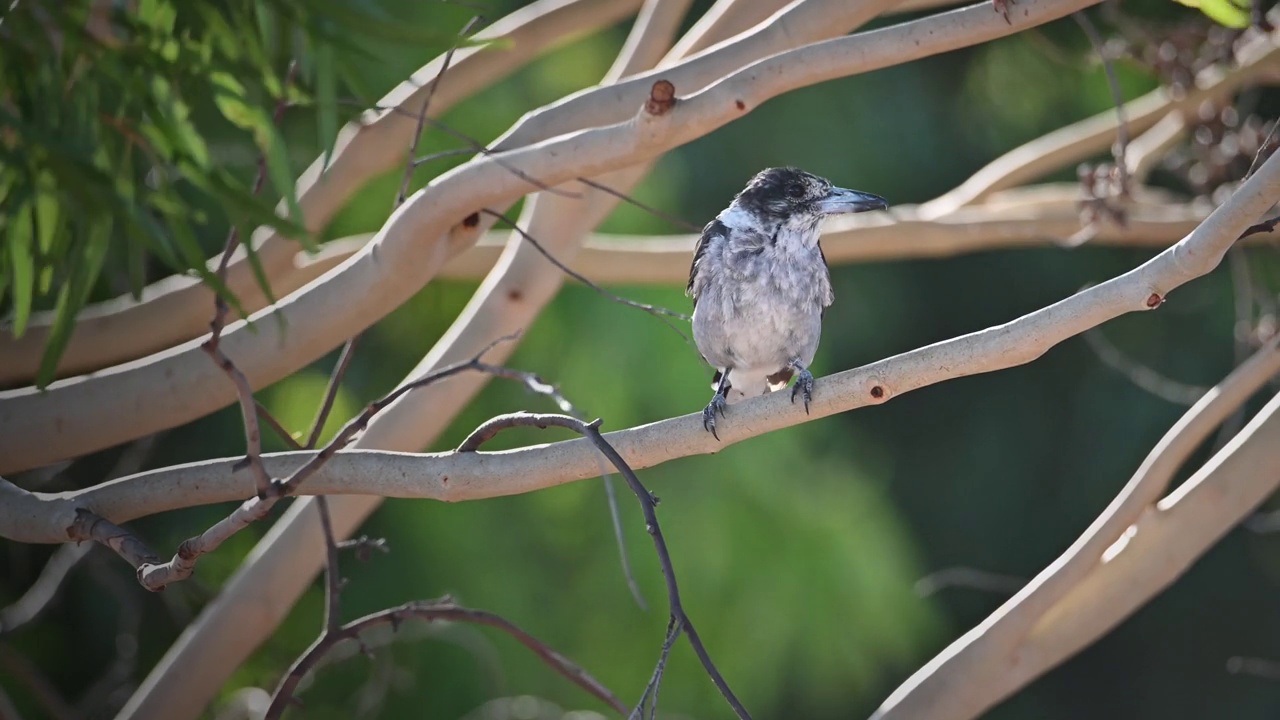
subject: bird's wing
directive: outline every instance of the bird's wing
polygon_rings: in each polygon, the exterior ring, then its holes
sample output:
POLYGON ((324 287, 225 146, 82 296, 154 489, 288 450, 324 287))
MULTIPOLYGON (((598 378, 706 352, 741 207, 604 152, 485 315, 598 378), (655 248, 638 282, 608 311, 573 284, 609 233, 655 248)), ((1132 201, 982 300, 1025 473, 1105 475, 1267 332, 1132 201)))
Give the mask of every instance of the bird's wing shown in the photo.
POLYGON ((826 295, 823 301, 820 313, 820 319, 825 319, 825 311, 834 301, 834 292, 831 286, 829 269, 829 265, 825 257, 820 241, 817 246, 824 267, 827 271, 828 277, 828 287, 826 295))
POLYGON ((690 274, 685 294, 692 296, 696 308, 698 291, 695 287, 701 263, 709 246, 717 236, 722 238, 727 236, 727 227, 718 219, 714 219, 705 226, 697 242, 690 270, 690 274))

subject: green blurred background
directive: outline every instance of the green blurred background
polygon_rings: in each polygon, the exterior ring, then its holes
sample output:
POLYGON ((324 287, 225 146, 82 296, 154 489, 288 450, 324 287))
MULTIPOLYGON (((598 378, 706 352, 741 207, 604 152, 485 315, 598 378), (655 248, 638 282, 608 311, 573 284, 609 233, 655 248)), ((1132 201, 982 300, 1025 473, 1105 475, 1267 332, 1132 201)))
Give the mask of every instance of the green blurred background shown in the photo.
MULTIPOLYGON (((772 433, 705 456, 673 461, 640 474, 663 501, 659 511, 689 612, 732 687, 757 718, 865 717, 908 675, 1003 602, 1010 590, 952 587, 924 594, 916 582, 937 571, 960 566, 1025 580, 1055 558, 1102 509, 1184 408, 1150 395, 1107 366, 1077 337, 1023 368, 942 383, 874 407, 772 433)), ((944 193, 1001 151, 1111 105, 1106 80, 1077 25, 1068 20, 1017 37, 787 94, 662 159, 634 195, 638 200, 700 225, 721 209, 754 171, 790 163, 907 205, 944 193)), ((363 562, 344 555, 346 618, 414 599, 450 594, 463 604, 500 613, 579 662, 628 702, 634 702, 651 671, 667 620, 661 576, 633 498, 620 493, 628 551, 650 611, 639 610, 624 582, 601 481, 588 481, 528 495, 455 505, 389 500, 361 530, 392 548, 363 562)), ((1174 586, 1101 641, 987 714, 991 719, 1269 717, 1280 715, 1280 683, 1227 672, 1232 655, 1280 658, 1280 539, 1237 529, 1174 586)), ((1142 263, 1150 251, 1085 247, 1069 251, 1048 244, 1044 249, 986 252, 953 259, 872 263, 834 268, 837 301, 827 314, 816 374, 832 373, 1011 319, 1142 263)), ((699 410, 708 400, 708 372, 678 336, 656 319, 570 284, 529 329, 509 364, 552 379, 583 411, 615 429, 699 410)), ((296 717, 461 718, 493 698, 532 694, 566 709, 606 710, 501 634, 456 625, 329 667, 305 693, 296 717)), ((116 692, 90 715, 108 717, 267 528, 242 533, 201 564, 198 578, 156 596, 130 585, 129 568, 101 551, 72 576, 65 596, 45 619, 5 640, 72 699, 87 691, 141 617, 136 660, 116 692)), ((1234 363, 1232 286, 1225 268, 1174 293, 1159 312, 1119 319, 1103 329, 1124 351, 1170 377, 1201 386, 1215 383, 1234 363)), ((475 289, 474 283, 434 282, 365 335, 328 430, 395 385, 440 336, 475 289)), ((525 112, 599 80, 628 31, 626 23, 553 52, 446 114, 444 122, 484 141, 497 136, 525 112)), ((226 684, 224 695, 249 684, 272 689, 285 666, 317 636, 323 593, 316 583, 283 625, 226 684)), ((244 443, 238 412, 230 408, 155 438, 146 467, 237 454, 244 443)), ((727 718, 731 714, 683 641, 675 649, 661 693, 664 717, 727 718)), ((343 56, 356 91, 377 97, 443 49, 369 42, 369 57, 343 56)), ((258 395, 289 428, 302 429, 310 421, 337 353, 258 395)), ((491 383, 435 446, 448 449, 486 417, 519 409, 548 410, 548 402, 507 383, 491 383)), ((333 224, 327 238, 375 230, 387 216, 400 172, 369 186, 333 224)), ((208 506, 134 523, 155 548, 171 548, 230 509, 208 506)), ((51 549, 5 544, 0 557, 0 605, 26 589, 51 549)), ((283 127, 294 169, 302 170, 319 151, 313 116, 302 110, 288 113, 283 127)), ((466 12, 411 0, 382 0, 395 16, 456 32, 466 12)), ((681 230, 638 209, 623 205, 602 227, 609 232, 668 233, 681 230)), ((211 139, 210 153, 247 178, 256 153, 244 137, 211 139)), ((612 288, 629 297, 687 312, 688 300, 676 286, 612 288)), ((1147 22, 1195 19, 1194 12, 1155 0, 1124 6, 1147 22)), ((99 453, 69 469, 63 483, 94 483, 120 452, 99 453)), ((1116 64, 1127 98, 1156 87, 1157 78, 1135 63, 1116 64)), ((0 672, 0 682, 31 718, 41 715, 14 676, 0 672)), ((1276 276, 1273 249, 1250 250, 1256 272, 1276 276)), ((426 132, 422 153, 460 145, 444 133, 426 132)), ((210 256, 220 248, 225 228, 209 227, 200 239, 210 256)), ((563 438, 548 431, 500 438, 507 445, 563 438)), ((419 185, 463 158, 440 160, 417 173, 419 185)), ((1254 90, 1248 99, 1264 115, 1276 106, 1273 98, 1254 90)), ((485 17, 497 18, 520 2, 485 2, 485 17)), ((695 1, 691 19, 710 5, 695 1)))

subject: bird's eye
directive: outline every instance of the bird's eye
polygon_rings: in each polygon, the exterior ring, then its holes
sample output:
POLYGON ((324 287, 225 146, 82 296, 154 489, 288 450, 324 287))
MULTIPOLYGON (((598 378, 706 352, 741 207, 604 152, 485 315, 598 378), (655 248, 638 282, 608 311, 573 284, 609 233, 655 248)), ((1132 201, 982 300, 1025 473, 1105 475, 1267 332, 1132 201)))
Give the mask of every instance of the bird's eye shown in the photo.
POLYGON ((804 197, 805 193, 805 189, 803 185, 799 183, 793 183, 787 187, 787 194, 790 198, 797 199, 804 197))

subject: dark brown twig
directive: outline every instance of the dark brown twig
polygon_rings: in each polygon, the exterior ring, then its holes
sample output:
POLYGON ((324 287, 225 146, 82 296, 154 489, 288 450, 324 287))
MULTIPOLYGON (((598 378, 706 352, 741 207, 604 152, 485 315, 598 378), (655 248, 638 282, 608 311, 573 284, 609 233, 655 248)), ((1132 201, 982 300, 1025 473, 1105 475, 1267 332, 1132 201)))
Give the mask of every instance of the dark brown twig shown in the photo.
POLYGON ((588 178, 580 177, 576 179, 582 183, 616 198, 667 222, 692 232, 701 232, 702 228, 695 224, 673 215, 666 213, 639 201, 625 193, 588 178))
POLYGON ((401 386, 381 399, 372 403, 358 416, 349 421, 326 446, 284 480, 272 481, 267 493, 253 497, 201 534, 184 541, 173 558, 163 564, 145 563, 138 568, 139 583, 151 590, 159 590, 171 583, 185 579, 193 572, 199 557, 215 550, 230 537, 252 523, 265 517, 281 498, 295 494, 302 483, 312 476, 340 450, 352 441, 380 411, 406 393, 467 371, 477 371, 520 382, 536 392, 546 394, 560 402, 565 402, 556 389, 533 374, 482 362, 480 358, 495 345, 515 336, 506 336, 491 343, 468 361, 448 366, 415 381, 401 386))
MULTIPOLYGON (((220 340, 230 308, 220 295, 215 294, 213 318, 210 323, 210 337, 200 346, 227 375, 235 385, 245 431, 246 443, 246 462, 253 475, 257 492, 261 495, 269 489, 271 479, 261 461, 261 434, 258 422, 259 406, 253 396, 253 390, 246 376, 221 349, 220 340)), ((229 230, 224 250, 215 273, 219 280, 225 280, 229 260, 239 245, 239 226, 233 222, 229 230)), ((288 106, 287 89, 293 82, 298 71, 297 60, 290 62, 284 84, 285 90, 277 102, 273 115, 273 122, 278 124, 288 106)), ((267 173, 267 157, 263 154, 259 157, 257 170, 251 192, 256 196, 264 186, 267 173)), ((278 428, 279 423, 272 418, 271 423, 278 428)))
POLYGON ((415 161, 417 150, 426 121, 429 107, 443 76, 447 71, 458 48, 458 42, 468 35, 472 28, 482 20, 478 15, 471 18, 459 32, 457 38, 446 53, 439 71, 428 87, 426 96, 416 117, 416 127, 410 146, 408 158, 398 194, 395 203, 395 207, 399 207, 406 199, 417 163, 415 161))
POLYGON ((626 713, 626 706, 607 688, 587 672, 547 645, 504 618, 489 612, 460 607, 447 597, 437 600, 413 602, 377 612, 343 625, 335 631, 324 634, 296 661, 278 687, 264 718, 268 720, 279 718, 294 699, 294 694, 301 680, 335 645, 344 640, 359 642, 361 633, 371 628, 388 625, 395 631, 407 620, 417 619, 429 622, 442 621, 464 622, 496 628, 509 635, 529 649, 555 671, 620 713, 626 713))
MULTIPOLYGON (((441 131, 467 143, 473 151, 490 158, 501 167, 539 190, 570 198, 580 198, 582 194, 564 190, 548 185, 505 161, 501 152, 491 150, 478 140, 434 118, 425 117, 424 122, 441 131)), ((418 117, 411 112, 395 106, 372 105, 372 109, 415 118, 418 117)), ((341 104, 358 107, 366 107, 366 103, 354 98, 346 98, 339 101, 341 104)), ((427 156, 424 162, 434 158, 427 156)), ((455 154, 452 149, 446 154, 455 154)))
POLYGON ((539 241, 524 230, 510 217, 489 208, 485 208, 480 211, 501 220, 528 242, 551 263, 563 272, 591 289, 602 296, 615 302, 642 310, 661 319, 688 342, 687 336, 662 316, 670 317, 689 322, 689 316, 661 307, 635 301, 619 296, 606 290, 567 266, 547 251, 539 241))
POLYGON ((662 652, 654 673, 631 717, 638 717, 645 703, 657 695, 670 646, 681 633, 685 634, 708 675, 739 718, 749 720, 750 715, 733 693, 710 657, 682 603, 670 555, 656 515, 657 498, 646 488, 623 458, 599 432, 600 420, 587 423, 566 415, 515 413, 492 418, 477 428, 459 445, 458 452, 472 452, 503 430, 515 427, 561 427, 576 431, 589 440, 614 466, 621 473, 640 503, 647 530, 653 541, 665 581, 670 609, 670 620, 662 652))

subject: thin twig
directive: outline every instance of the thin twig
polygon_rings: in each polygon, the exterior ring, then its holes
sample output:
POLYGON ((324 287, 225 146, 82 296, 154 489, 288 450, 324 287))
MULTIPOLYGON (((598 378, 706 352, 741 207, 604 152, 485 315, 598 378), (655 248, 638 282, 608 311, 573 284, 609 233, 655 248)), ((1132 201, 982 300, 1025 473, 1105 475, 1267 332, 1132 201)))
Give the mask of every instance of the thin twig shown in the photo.
MULTIPOLYGON (((326 549, 326 560, 325 575, 326 579, 325 610, 326 623, 324 632, 335 632, 341 624, 341 600, 340 596, 344 581, 340 574, 338 548, 327 497, 317 496, 316 503, 326 549)), ((356 335, 347 341, 331 374, 323 400, 312 423, 312 428, 305 449, 314 449, 331 412, 343 378, 350 364, 360 337, 356 335)))
POLYGON ((509 635, 529 649, 551 668, 620 713, 626 713, 626 706, 607 688, 587 672, 547 645, 504 618, 489 612, 460 607, 447 597, 437 600, 413 602, 371 614, 342 626, 333 632, 325 633, 296 661, 280 684, 265 715, 266 720, 278 719, 294 699, 294 693, 302 679, 335 645, 344 640, 359 642, 361 633, 371 628, 388 625, 396 631, 405 620, 418 619, 429 622, 440 621, 464 622, 496 628, 509 635))
POLYGON ((296 438, 260 401, 255 400, 255 408, 257 416, 259 420, 266 423, 286 445, 293 449, 302 449, 296 438))
POLYGON ((317 444, 332 409, 343 378, 350 364, 360 337, 358 335, 351 338, 344 344, 338 360, 330 377, 323 400, 312 423, 312 429, 305 445, 306 449, 313 449, 317 444))
POLYGON ((679 319, 686 322, 690 321, 689 316, 661 307, 635 301, 619 296, 606 290, 567 266, 547 251, 539 241, 524 230, 511 218, 490 208, 485 208, 480 211, 501 220, 528 242, 551 263, 566 274, 590 288, 598 294, 615 302, 642 310, 661 319, 688 342, 688 337, 674 325, 666 320, 663 316, 679 319))
POLYGON ((971 567, 957 566, 936 571, 923 577, 916 582, 914 588, 917 595, 921 597, 928 597, 942 590, 957 587, 1004 595, 1012 595, 1026 585, 1028 579, 1015 576, 987 571, 971 567))
POLYGON ((1093 328, 1083 333, 1083 339, 1101 362, 1122 374, 1136 386, 1155 396, 1174 404, 1186 406, 1193 405, 1208 391, 1207 387, 1194 385, 1170 379, 1127 355, 1107 338, 1100 328, 1093 328))
MULTIPOLYGON (((424 116, 424 123, 466 142, 472 150, 494 160, 497 165, 542 191, 570 198, 582 198, 581 194, 556 188, 545 183, 506 162, 502 157, 502 153, 490 150, 486 145, 466 134, 453 128, 437 119, 424 116)), ((400 107, 373 105, 371 109, 416 118, 415 114, 400 107)), ((368 107, 367 103, 354 98, 344 98, 339 101, 340 104, 363 108, 368 107)))
POLYGON ((464 148, 454 148, 433 153, 413 159, 412 163, 415 168, 436 160, 461 155, 471 154, 474 150, 469 147, 464 148))
POLYGON ((399 207, 406 199, 411 181, 417 164, 415 160, 417 150, 425 124, 428 110, 442 78, 447 71, 458 48, 459 41, 463 39, 481 19, 478 15, 471 18, 459 32, 457 38, 445 55, 440 69, 428 87, 426 96, 416 118, 416 126, 410 146, 408 158, 398 194, 395 203, 395 207, 399 207))
MULTIPOLYGON (((261 495, 270 488, 270 478, 261 462, 261 434, 258 422, 259 406, 253 396, 253 390, 246 376, 220 348, 220 339, 226 323, 229 307, 223 298, 215 293, 213 318, 210 323, 210 337, 200 346, 227 375, 235 385, 245 431, 246 445, 246 461, 253 475, 257 492, 261 495)), ((228 265, 231 257, 239 245, 239 226, 232 221, 221 258, 215 273, 219 280, 225 280, 228 265)), ((279 124, 288 105, 287 90, 298 73, 298 62, 294 60, 289 63, 284 84, 285 90, 277 102, 273 115, 273 122, 279 124)), ((257 170, 252 188, 252 195, 257 195, 264 185, 267 173, 267 161, 265 153, 259 156, 257 170)), ((279 424, 273 417, 270 422, 278 428, 279 424)), ((263 407, 260 412, 268 414, 263 407)))
POLYGON ((201 534, 183 542, 174 556, 166 563, 147 562, 138 566, 139 582, 152 591, 159 590, 171 583, 185 579, 193 572, 199 557, 215 550, 231 536, 253 523, 265 517, 281 498, 295 494, 302 483, 317 472, 341 449, 351 442, 379 412, 404 394, 466 371, 477 371, 520 382, 533 391, 551 397, 558 403, 567 403, 555 388, 533 374, 482 362, 481 357, 496 344, 513 339, 513 335, 497 339, 485 347, 468 361, 448 366, 415 381, 401 386, 379 400, 372 403, 359 415, 347 423, 326 446, 284 480, 273 480, 267 493, 253 497, 240 505, 234 511, 201 534))
POLYGON ((38 618, 53 602, 59 596, 66 578, 95 545, 89 544, 79 544, 72 543, 62 545, 53 553, 45 564, 35 582, 16 601, 0 610, 0 636, 11 633, 20 627, 38 618))
POLYGON ((637 200, 625 193, 588 178, 578 177, 578 181, 593 188, 606 193, 669 223, 693 232, 701 232, 702 228, 684 219, 664 212, 637 200))
POLYGON ((1129 132, 1124 98, 1111 61, 1105 50, 1105 43, 1096 27, 1084 11, 1073 13, 1073 18, 1085 33, 1102 63, 1116 110, 1118 124, 1117 131, 1117 140, 1112 152, 1119 177, 1120 195, 1127 197, 1130 191, 1126 157, 1127 148, 1129 143, 1129 132))
POLYGON ((656 515, 657 498, 646 488, 623 458, 599 432, 600 419, 587 423, 566 415, 515 413, 493 418, 479 426, 458 447, 457 452, 474 452, 485 442, 504 430, 515 427, 561 427, 576 431, 592 442, 598 451, 606 457, 623 476, 640 503, 647 530, 652 538, 666 585, 670 609, 670 620, 662 654, 654 673, 631 717, 637 717, 646 701, 657 694, 670 645, 683 631, 709 676, 739 718, 749 720, 750 715, 733 693, 710 657, 682 603, 670 555, 656 515))

